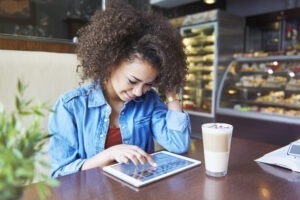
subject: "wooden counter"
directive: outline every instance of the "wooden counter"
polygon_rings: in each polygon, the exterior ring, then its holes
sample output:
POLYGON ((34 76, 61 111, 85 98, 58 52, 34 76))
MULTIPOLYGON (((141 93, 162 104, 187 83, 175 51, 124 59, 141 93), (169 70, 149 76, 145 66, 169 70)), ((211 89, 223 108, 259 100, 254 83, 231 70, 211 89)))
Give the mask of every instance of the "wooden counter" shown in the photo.
POLYGON ((0 35, 0 49, 5 50, 14 50, 35 51, 55 52, 60 53, 74 53, 75 47, 76 46, 72 41, 57 39, 51 39, 41 38, 16 36, 6 36, 0 35))
MULTIPOLYGON (((253 160, 279 147, 273 145, 255 142, 247 140, 234 138, 232 143, 228 175, 221 178, 211 178, 206 175, 204 165, 202 140, 193 140, 189 151, 186 156, 203 161, 202 165, 196 167, 140 188, 135 188, 127 185, 120 181, 108 176, 99 168, 84 171, 59 178, 61 185, 56 188, 51 188, 51 194, 47 199, 75 200, 94 199, 120 199, 141 200, 158 199, 165 200, 169 199, 174 200, 193 200, 197 199, 220 200, 227 200, 241 199, 246 200, 273 199, 299 199, 300 195, 300 173, 292 172, 288 170, 274 166, 257 163, 253 160)), ((33 200, 38 198, 34 184, 28 187, 23 196, 23 200, 33 200)))

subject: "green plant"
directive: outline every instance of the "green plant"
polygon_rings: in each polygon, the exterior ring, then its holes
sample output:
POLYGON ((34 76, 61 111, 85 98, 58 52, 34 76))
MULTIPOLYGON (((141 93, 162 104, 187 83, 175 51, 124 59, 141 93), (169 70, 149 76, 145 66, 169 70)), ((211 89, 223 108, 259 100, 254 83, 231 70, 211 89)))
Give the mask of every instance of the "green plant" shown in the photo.
POLYGON ((42 179, 43 181, 36 183, 38 192, 41 199, 45 199, 47 194, 47 185, 53 186, 58 185, 58 181, 50 178, 47 174, 39 173, 36 172, 36 165, 39 165, 43 167, 49 168, 49 164, 42 160, 37 158, 42 152, 42 148, 49 138, 49 134, 41 128, 42 119, 45 117, 44 113, 50 110, 46 103, 42 103, 33 105, 33 100, 25 100, 24 93, 26 86, 19 79, 17 88, 18 92, 15 98, 15 110, 10 113, 6 113, 4 107, 0 102, 0 199, 10 200, 11 199, 17 199, 21 197, 25 186, 32 183, 35 178, 42 179))

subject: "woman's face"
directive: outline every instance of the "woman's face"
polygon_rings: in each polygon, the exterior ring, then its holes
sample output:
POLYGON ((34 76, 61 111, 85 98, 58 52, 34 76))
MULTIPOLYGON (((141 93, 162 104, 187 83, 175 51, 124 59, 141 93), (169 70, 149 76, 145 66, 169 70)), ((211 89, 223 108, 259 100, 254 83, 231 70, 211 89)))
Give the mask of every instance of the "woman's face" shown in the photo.
POLYGON ((158 70, 152 67, 149 63, 136 59, 130 63, 125 61, 120 64, 112 69, 110 78, 107 83, 107 91, 110 99, 114 100, 129 101, 134 99, 142 95, 148 91, 153 85, 156 78, 158 74, 158 70))

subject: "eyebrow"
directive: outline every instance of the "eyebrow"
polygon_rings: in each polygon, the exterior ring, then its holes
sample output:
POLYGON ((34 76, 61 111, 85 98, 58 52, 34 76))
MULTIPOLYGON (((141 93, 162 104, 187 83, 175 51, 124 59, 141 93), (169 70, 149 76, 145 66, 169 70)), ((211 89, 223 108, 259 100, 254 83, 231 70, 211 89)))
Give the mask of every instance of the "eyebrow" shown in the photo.
MULTIPOLYGON (((136 81, 141 82, 143 81, 138 78, 130 74, 130 76, 136 80, 136 81)), ((152 81, 145 84, 152 84, 156 81, 154 80, 152 81)))
POLYGON ((136 77, 132 75, 129 76, 133 77, 136 81, 141 82, 143 81, 141 80, 136 77))

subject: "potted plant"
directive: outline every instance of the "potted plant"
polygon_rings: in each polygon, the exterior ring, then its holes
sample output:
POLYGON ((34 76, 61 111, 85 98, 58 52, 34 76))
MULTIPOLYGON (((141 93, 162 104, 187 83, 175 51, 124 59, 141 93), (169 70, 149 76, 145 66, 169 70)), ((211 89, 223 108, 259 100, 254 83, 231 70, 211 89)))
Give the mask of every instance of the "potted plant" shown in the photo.
POLYGON ((42 148, 49 138, 49 135, 41 126, 42 119, 45 117, 44 113, 50 110, 46 103, 42 103, 33 105, 33 100, 25 100, 24 93, 26 87, 19 79, 17 89, 18 93, 15 98, 15 110, 10 113, 7 113, 0 101, 0 181, 0 193, 1 199, 9 200, 11 199, 15 200, 21 198, 25 186, 32 183, 37 176, 43 181, 37 183, 37 189, 41 199, 46 199, 47 185, 53 186, 58 185, 58 181, 50 178, 47 174, 37 173, 36 166, 39 165, 48 168, 50 165, 41 159, 37 159, 38 155, 42 153, 42 148))

